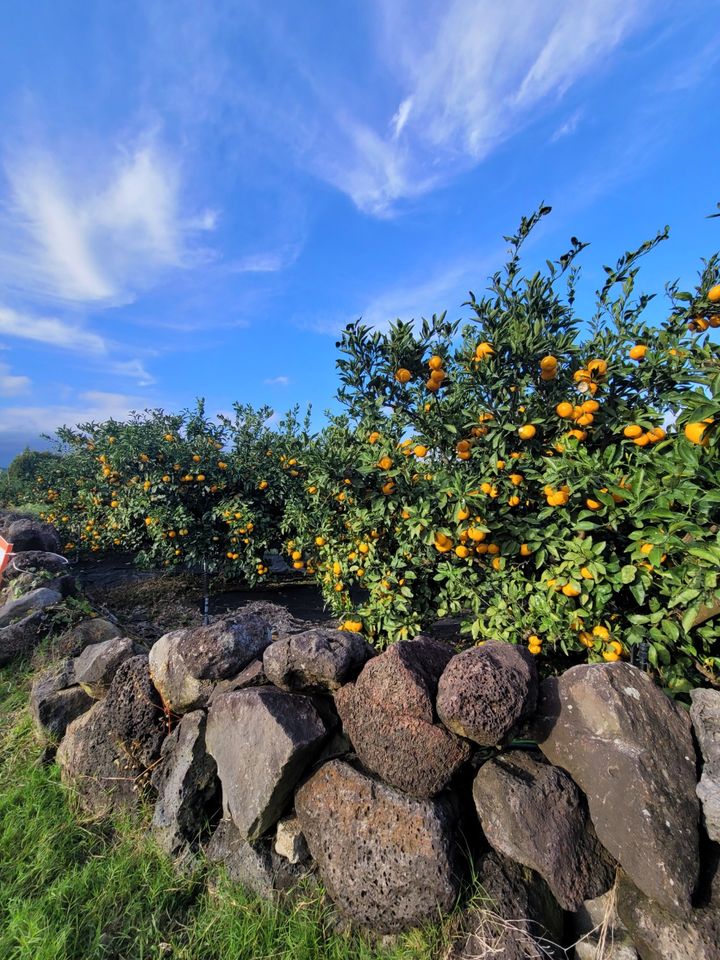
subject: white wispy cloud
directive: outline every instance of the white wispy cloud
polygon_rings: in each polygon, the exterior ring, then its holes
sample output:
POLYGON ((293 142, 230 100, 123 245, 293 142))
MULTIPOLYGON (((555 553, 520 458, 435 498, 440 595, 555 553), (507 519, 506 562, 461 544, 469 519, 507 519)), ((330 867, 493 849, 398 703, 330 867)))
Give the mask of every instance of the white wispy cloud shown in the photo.
POLYGON ((7 287, 38 299, 77 303, 116 303, 132 299, 136 291, 158 279, 167 269, 188 267, 208 253, 194 242, 199 234, 215 229, 216 211, 185 212, 182 204, 180 166, 172 156, 153 145, 143 145, 93 163, 87 156, 80 167, 39 152, 10 154, 4 161, 8 194, 0 218, 0 278, 7 287), (89 177, 86 167, 91 166, 95 174, 89 177))
POLYGON ((31 385, 31 381, 29 377, 20 375, 12 375, 10 365, 0 361, 0 396, 11 397, 28 392, 31 385))
POLYGON ((418 24, 417 5, 411 0, 399 0, 390 5, 377 0, 375 8, 383 26, 380 54, 402 94, 384 130, 347 114, 343 106, 337 109, 328 139, 313 156, 317 171, 350 196, 361 210, 385 216, 396 201, 423 193, 484 159, 491 151, 556 102, 577 80, 603 65, 607 57, 649 12, 646 0, 588 0, 578 5, 559 0, 529 5, 525 0, 507 0, 502 4, 464 0, 430 3, 424 10, 422 24, 418 24))
POLYGON ((112 418, 119 419, 126 418, 131 411, 143 409, 147 402, 142 398, 127 394, 99 391, 85 391, 77 394, 74 402, 49 406, 39 405, 29 405, 5 407, 0 422, 0 434, 21 434, 30 441, 42 433, 51 433, 62 425, 74 426, 79 423, 93 421, 100 422, 112 418))
POLYGON ((101 355, 108 352, 108 344, 105 338, 79 326, 55 317, 38 317, 24 311, 20 312, 0 305, 0 333, 16 338, 34 341, 54 347, 94 355, 101 355))
POLYGON ((281 375, 271 378, 264 379, 264 383, 268 385, 287 386, 290 381, 289 376, 281 375))
POLYGON ((583 118, 583 112, 580 108, 571 113, 573 114, 555 130, 550 138, 550 142, 554 143, 563 138, 571 135, 575 132, 583 118))

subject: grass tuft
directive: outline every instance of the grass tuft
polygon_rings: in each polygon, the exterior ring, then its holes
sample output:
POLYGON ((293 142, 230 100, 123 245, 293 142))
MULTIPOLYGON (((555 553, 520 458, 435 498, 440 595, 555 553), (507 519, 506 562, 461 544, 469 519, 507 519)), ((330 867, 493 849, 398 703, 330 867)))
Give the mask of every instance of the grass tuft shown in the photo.
POLYGON ((441 948, 441 931, 413 932, 384 945, 336 929, 333 916, 318 894, 300 895, 291 907, 255 899, 229 881, 221 869, 201 866, 194 875, 178 876, 165 856, 147 838, 145 825, 118 818, 101 824, 78 818, 61 783, 56 766, 40 764, 44 746, 36 740, 26 707, 31 672, 27 666, 0 669, 0 956, 5 960, 237 960, 430 960, 441 948))

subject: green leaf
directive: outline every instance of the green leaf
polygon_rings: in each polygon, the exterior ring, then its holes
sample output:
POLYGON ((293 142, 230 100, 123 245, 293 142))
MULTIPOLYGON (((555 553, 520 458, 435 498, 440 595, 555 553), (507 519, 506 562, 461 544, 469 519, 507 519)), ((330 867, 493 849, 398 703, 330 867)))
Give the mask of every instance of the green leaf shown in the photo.
POLYGON ((637 570, 635 566, 630 564, 622 567, 621 572, 621 582, 626 585, 631 584, 635 579, 637 575, 637 570))

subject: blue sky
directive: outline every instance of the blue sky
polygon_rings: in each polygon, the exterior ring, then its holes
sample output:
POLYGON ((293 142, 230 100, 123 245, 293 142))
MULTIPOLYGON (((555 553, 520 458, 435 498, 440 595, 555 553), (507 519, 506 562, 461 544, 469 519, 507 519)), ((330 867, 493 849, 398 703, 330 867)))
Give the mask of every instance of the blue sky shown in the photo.
POLYGON ((542 200, 555 208, 527 250, 533 267, 564 250, 571 233, 592 244, 583 255, 582 305, 602 282, 602 266, 669 223, 672 237, 645 263, 642 286, 658 292, 669 278, 691 283, 701 258, 720 248, 720 220, 705 219, 720 199, 720 37, 711 0, 503 0, 338 0, 310 3, 293 0, 137 0, 90 4, 82 0, 0 1, 0 465, 58 424, 117 416, 150 406, 176 410, 205 395, 209 412, 228 410, 234 400, 285 408, 311 402, 318 414, 333 403, 337 332, 359 315, 375 325, 447 310, 453 318, 463 316, 462 303, 504 259, 503 236, 542 200))

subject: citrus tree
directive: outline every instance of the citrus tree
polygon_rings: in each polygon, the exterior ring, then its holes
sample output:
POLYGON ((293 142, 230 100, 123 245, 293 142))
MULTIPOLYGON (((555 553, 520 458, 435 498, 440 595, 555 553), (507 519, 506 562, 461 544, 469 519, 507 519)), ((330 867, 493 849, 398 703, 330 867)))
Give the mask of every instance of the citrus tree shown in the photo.
POLYGON ((583 322, 575 309, 578 256, 585 246, 574 238, 567 253, 529 277, 521 271, 521 245, 549 208, 543 207, 509 237, 510 257, 504 269, 493 276, 486 296, 468 299, 469 323, 449 322, 444 314, 415 325, 396 321, 385 334, 358 323, 348 326, 340 343, 340 400, 345 410, 306 453, 308 506, 287 511, 290 546, 315 573, 332 608, 379 643, 414 635, 438 616, 459 616, 472 639, 506 639, 568 662, 646 658, 669 688, 682 692, 701 673, 717 680, 719 619, 705 616, 717 608, 720 557, 719 352, 710 335, 720 324, 719 258, 705 262, 694 292, 669 285, 667 315, 653 323, 646 319, 653 296, 635 293, 640 259, 667 236, 667 230, 609 267, 592 316, 583 322))
POLYGON ((116 547, 133 551, 141 565, 187 564, 240 575, 252 583, 267 574, 266 551, 280 547, 280 526, 284 503, 303 482, 285 450, 296 447, 301 426, 294 410, 274 428, 268 425, 273 411, 235 404, 233 417, 207 418, 202 401, 194 410, 172 415, 159 410, 136 414, 126 422, 111 420, 100 424, 90 423, 57 431, 64 450, 53 469, 38 477, 36 482, 50 508, 45 516, 67 534, 66 550, 78 547, 95 552, 116 547))

